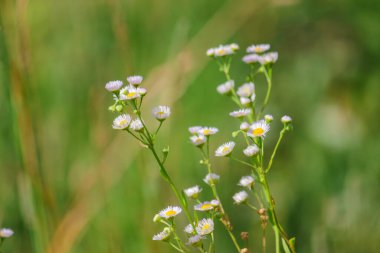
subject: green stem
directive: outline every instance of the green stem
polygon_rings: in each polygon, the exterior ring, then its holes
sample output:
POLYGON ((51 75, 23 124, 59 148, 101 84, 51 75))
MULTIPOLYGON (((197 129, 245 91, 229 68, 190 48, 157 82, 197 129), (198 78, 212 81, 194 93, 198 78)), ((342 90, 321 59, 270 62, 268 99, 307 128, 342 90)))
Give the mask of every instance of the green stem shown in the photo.
POLYGON ((286 131, 285 129, 282 129, 280 133, 280 135, 275 147, 272 154, 266 170, 265 169, 265 173, 268 173, 271 168, 272 164, 278 148, 280 143, 281 143, 281 141, 286 131))
POLYGON ((263 72, 266 78, 266 79, 268 86, 268 87, 265 99, 263 103, 262 107, 258 116, 258 118, 260 118, 269 100, 270 95, 272 86, 272 81, 271 79, 272 73, 270 68, 268 72, 265 67, 261 67, 263 68, 263 72))
POLYGON ((280 253, 280 241, 278 228, 275 226, 273 227, 275 234, 276 249, 276 253, 280 253))
POLYGON ((241 163, 252 168, 254 168, 254 166, 249 163, 246 162, 231 156, 229 157, 233 160, 241 163))
POLYGON ((259 210, 254 206, 252 205, 247 202, 246 201, 246 205, 252 209, 257 212, 259 210))
POLYGON ((168 243, 175 249, 180 252, 185 253, 184 251, 176 246, 171 242, 168 243))

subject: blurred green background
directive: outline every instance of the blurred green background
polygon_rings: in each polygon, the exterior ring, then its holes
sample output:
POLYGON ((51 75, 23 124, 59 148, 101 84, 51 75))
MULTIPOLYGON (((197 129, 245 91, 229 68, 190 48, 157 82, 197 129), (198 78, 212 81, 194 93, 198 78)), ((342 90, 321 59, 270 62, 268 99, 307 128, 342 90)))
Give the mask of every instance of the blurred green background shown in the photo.
MULTIPOLYGON (((114 116, 106 110, 113 100, 103 87, 108 80, 125 80, 127 75, 140 74, 145 77, 144 86, 150 91, 143 112, 149 119, 151 107, 157 104, 171 105, 173 113, 162 130, 160 144, 170 146, 171 152, 168 159, 169 171, 179 187, 184 188, 197 184, 206 188, 201 180, 207 172, 199 164, 199 155, 188 139, 187 126, 200 124, 219 127, 220 131, 213 143, 214 147, 230 139, 230 133, 238 127, 238 122, 231 120, 227 113, 235 108, 230 101, 215 92, 216 85, 224 81, 215 64, 205 56, 206 49, 222 43, 237 42, 243 50, 250 44, 268 42, 280 55, 274 69, 274 87, 267 113, 273 114, 276 120, 267 141, 267 149, 272 150, 280 127, 279 119, 284 113, 293 116, 295 129, 285 138, 269 178, 279 211, 279 217, 289 234, 297 236, 297 252, 378 252, 380 229, 380 168, 379 164, 380 144, 379 98, 380 92, 380 2, 373 0, 302 1, 294 0, 253 1, 245 0, 130 0, 53 1, 1 0, 0 5, 0 135, 0 226, 14 228, 15 236, 5 242, 4 252, 47 252, 51 253, 76 252, 172 252, 166 245, 152 241, 151 237, 162 228, 151 221, 153 215, 167 205, 176 203, 174 196, 159 175, 157 166, 148 152, 140 147, 131 137, 113 130, 111 124, 114 116)), ((235 163, 215 159, 216 170, 222 177, 221 192, 236 231, 250 231, 250 243, 257 253, 260 248, 260 234, 257 218, 245 207, 232 205, 231 197, 238 189, 236 181, 248 171, 235 163)), ((234 58, 232 76, 240 84, 248 70, 240 60, 242 51, 234 58)), ((233 247, 218 224, 218 252, 233 252, 233 247)), ((260 79, 256 82, 259 98, 264 91, 264 82, 260 79)), ((209 199, 209 192, 204 190, 204 199, 209 199)))

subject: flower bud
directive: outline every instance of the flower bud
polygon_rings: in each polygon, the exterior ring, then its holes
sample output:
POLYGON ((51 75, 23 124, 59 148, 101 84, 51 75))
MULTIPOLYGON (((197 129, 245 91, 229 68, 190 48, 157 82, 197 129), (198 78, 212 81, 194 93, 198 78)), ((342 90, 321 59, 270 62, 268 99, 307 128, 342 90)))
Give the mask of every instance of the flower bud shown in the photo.
POLYGON ((158 214, 156 214, 153 219, 153 222, 159 222, 161 220, 161 216, 158 214))
POLYGON ((266 115, 264 116, 265 122, 269 124, 270 123, 273 121, 273 116, 268 114, 269 115, 266 115))

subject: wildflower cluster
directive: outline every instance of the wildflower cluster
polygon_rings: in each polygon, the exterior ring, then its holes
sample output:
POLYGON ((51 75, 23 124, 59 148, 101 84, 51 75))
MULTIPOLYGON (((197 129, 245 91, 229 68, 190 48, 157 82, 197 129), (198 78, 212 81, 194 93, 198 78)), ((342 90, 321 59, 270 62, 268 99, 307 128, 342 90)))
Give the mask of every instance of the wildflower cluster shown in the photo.
MULTIPOLYGON (((239 244, 230 221, 218 192, 219 175, 215 173, 212 164, 212 159, 229 158, 250 169, 250 174, 242 176, 237 185, 242 188, 232 196, 231 204, 243 205, 253 210, 258 217, 263 231, 263 252, 267 251, 265 233, 268 223, 272 226, 275 237, 276 252, 295 253, 295 238, 290 239, 280 224, 276 214, 275 203, 268 184, 267 175, 270 170, 279 145, 286 133, 292 129, 292 118, 284 115, 281 119, 283 126, 276 144, 269 158, 264 155, 264 148, 265 138, 269 133, 274 120, 272 115, 262 115, 269 100, 272 86, 272 68, 278 57, 278 52, 267 52, 271 46, 267 44, 251 45, 246 50, 247 54, 241 59, 249 65, 249 72, 244 82, 240 85, 236 85, 230 74, 230 69, 232 58, 239 50, 239 46, 234 43, 227 45, 223 45, 207 50, 207 55, 217 62, 220 70, 225 75, 226 81, 216 87, 217 92, 229 98, 238 107, 228 115, 238 121, 238 129, 232 133, 232 138, 242 137, 245 146, 240 151, 245 160, 236 157, 236 149, 240 149, 236 140, 228 140, 213 151, 210 151, 210 144, 220 129, 209 126, 189 126, 190 142, 200 151, 201 157, 200 163, 207 169, 203 181, 204 187, 210 187, 212 195, 202 199, 202 186, 195 185, 180 191, 167 172, 165 164, 168 153, 168 148, 163 150, 161 158, 156 149, 156 137, 163 123, 171 114, 170 108, 166 106, 156 106, 151 112, 158 122, 156 130, 151 132, 143 120, 141 110, 144 97, 148 91, 140 86, 143 80, 142 76, 132 76, 127 78, 127 85, 120 81, 113 81, 106 84, 105 88, 113 94, 114 104, 110 106, 108 110, 120 114, 113 120, 113 128, 127 132, 151 151, 159 166, 161 176, 170 186, 178 200, 180 206, 168 206, 154 216, 153 221, 164 225, 164 229, 153 236, 153 240, 165 242, 178 252, 191 252, 192 248, 204 253, 215 253, 216 243, 214 235, 215 222, 221 222, 237 252, 248 252, 248 248, 242 248, 239 244), (256 76, 263 74, 267 84, 266 95, 262 102, 258 103, 256 99, 256 76), (186 216, 189 225, 181 229, 178 228, 176 218, 183 212, 186 216)), ((257 89, 262 89, 263 85, 257 85, 257 89)), ((248 233, 244 233, 243 239, 248 237, 248 233)))

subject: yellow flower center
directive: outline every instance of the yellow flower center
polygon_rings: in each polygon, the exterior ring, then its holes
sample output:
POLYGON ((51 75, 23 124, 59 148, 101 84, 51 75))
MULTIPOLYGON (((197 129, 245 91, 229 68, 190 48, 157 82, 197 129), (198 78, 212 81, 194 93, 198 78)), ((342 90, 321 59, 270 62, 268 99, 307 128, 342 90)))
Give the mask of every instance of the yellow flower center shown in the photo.
POLYGON ((206 135, 210 134, 210 130, 209 129, 205 129, 203 132, 204 135, 206 135))
POLYGON ((205 230, 209 229, 210 225, 207 223, 202 226, 202 230, 205 230))
POLYGON ((136 94, 136 92, 129 92, 127 95, 127 97, 131 98, 135 96, 136 94))
POLYGON ((210 204, 203 204, 201 207, 202 210, 205 210, 213 208, 214 207, 210 204))
POLYGON ((216 52, 220 55, 225 53, 225 50, 223 49, 220 49, 216 52))
POLYGON ((165 215, 168 216, 172 216, 176 215, 176 211, 172 210, 170 210, 166 212, 165 215))
POLYGON ((254 129, 252 132, 253 135, 257 135, 258 136, 263 134, 264 132, 263 128, 259 127, 259 128, 254 129))
POLYGON ((162 111, 159 111, 158 114, 162 116, 163 115, 166 113, 162 111))
POLYGON ((225 146, 222 150, 222 153, 225 153, 229 151, 229 147, 225 146))
POLYGON ((126 124, 127 124, 127 120, 123 119, 121 121, 120 119, 119 125, 122 126, 126 124))

